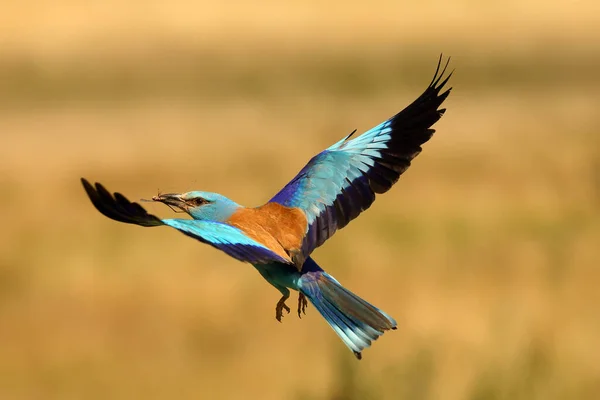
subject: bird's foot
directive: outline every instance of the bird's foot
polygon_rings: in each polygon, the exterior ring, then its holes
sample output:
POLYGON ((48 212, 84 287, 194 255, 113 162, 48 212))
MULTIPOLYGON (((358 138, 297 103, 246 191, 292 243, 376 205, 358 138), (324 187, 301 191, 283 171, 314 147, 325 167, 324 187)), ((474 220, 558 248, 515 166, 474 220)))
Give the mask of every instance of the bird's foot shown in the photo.
POLYGON ((276 308, 276 319, 280 322, 282 321, 283 313, 284 308, 285 310, 288 314, 290 313, 290 309, 285 303, 289 296, 283 296, 278 302, 276 308))
POLYGON ((298 303, 298 310, 297 310, 299 318, 303 318, 301 316, 302 313, 305 314, 307 313, 305 311, 308 304, 306 297, 302 292, 299 292, 298 303))

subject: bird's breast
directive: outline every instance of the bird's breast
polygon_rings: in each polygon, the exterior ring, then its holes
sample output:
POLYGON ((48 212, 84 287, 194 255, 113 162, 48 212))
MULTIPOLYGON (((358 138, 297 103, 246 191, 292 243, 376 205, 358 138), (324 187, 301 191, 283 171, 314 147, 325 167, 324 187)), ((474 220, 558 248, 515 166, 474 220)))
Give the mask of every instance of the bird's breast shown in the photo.
POLYGON ((303 211, 297 208, 292 208, 283 206, 277 203, 268 203, 260 207, 254 208, 240 208, 228 219, 227 223, 238 228, 251 238, 264 245, 280 255, 283 250, 286 259, 290 259, 289 253, 300 249, 307 229, 307 219, 303 211))

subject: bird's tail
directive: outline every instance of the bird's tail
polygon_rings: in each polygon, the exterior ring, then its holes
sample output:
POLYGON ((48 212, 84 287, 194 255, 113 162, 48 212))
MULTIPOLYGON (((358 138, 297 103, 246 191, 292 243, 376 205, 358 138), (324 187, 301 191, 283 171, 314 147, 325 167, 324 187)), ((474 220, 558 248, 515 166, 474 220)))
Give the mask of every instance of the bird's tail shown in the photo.
POLYGON ((300 283, 300 290, 309 300, 343 341, 353 352, 360 361, 362 349, 370 347, 372 341, 377 339, 387 330, 396 328, 396 321, 385 313, 345 288, 334 278, 322 270, 303 274, 300 283))

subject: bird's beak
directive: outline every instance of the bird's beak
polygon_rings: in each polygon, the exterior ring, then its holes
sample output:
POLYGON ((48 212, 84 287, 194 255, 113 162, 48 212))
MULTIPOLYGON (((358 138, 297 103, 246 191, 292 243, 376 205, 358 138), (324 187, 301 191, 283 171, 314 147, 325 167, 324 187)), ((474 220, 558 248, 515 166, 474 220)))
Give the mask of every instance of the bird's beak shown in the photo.
POLYGON ((166 204, 168 206, 176 207, 181 210, 186 212, 187 203, 181 198, 182 194, 169 193, 167 194, 162 194, 152 197, 152 200, 166 204))

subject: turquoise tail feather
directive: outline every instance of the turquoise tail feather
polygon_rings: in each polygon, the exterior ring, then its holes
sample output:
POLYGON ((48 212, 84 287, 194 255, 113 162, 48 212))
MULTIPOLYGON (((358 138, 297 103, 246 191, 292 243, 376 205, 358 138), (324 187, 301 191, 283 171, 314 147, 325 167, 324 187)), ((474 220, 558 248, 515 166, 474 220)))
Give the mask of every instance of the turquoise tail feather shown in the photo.
POLYGON ((360 361, 362 357, 361 352, 366 348, 370 347, 372 341, 376 340, 386 331, 397 327, 396 321, 388 315, 342 286, 336 279, 323 271, 316 271, 303 274, 300 280, 300 291, 306 296, 346 345, 360 361))

